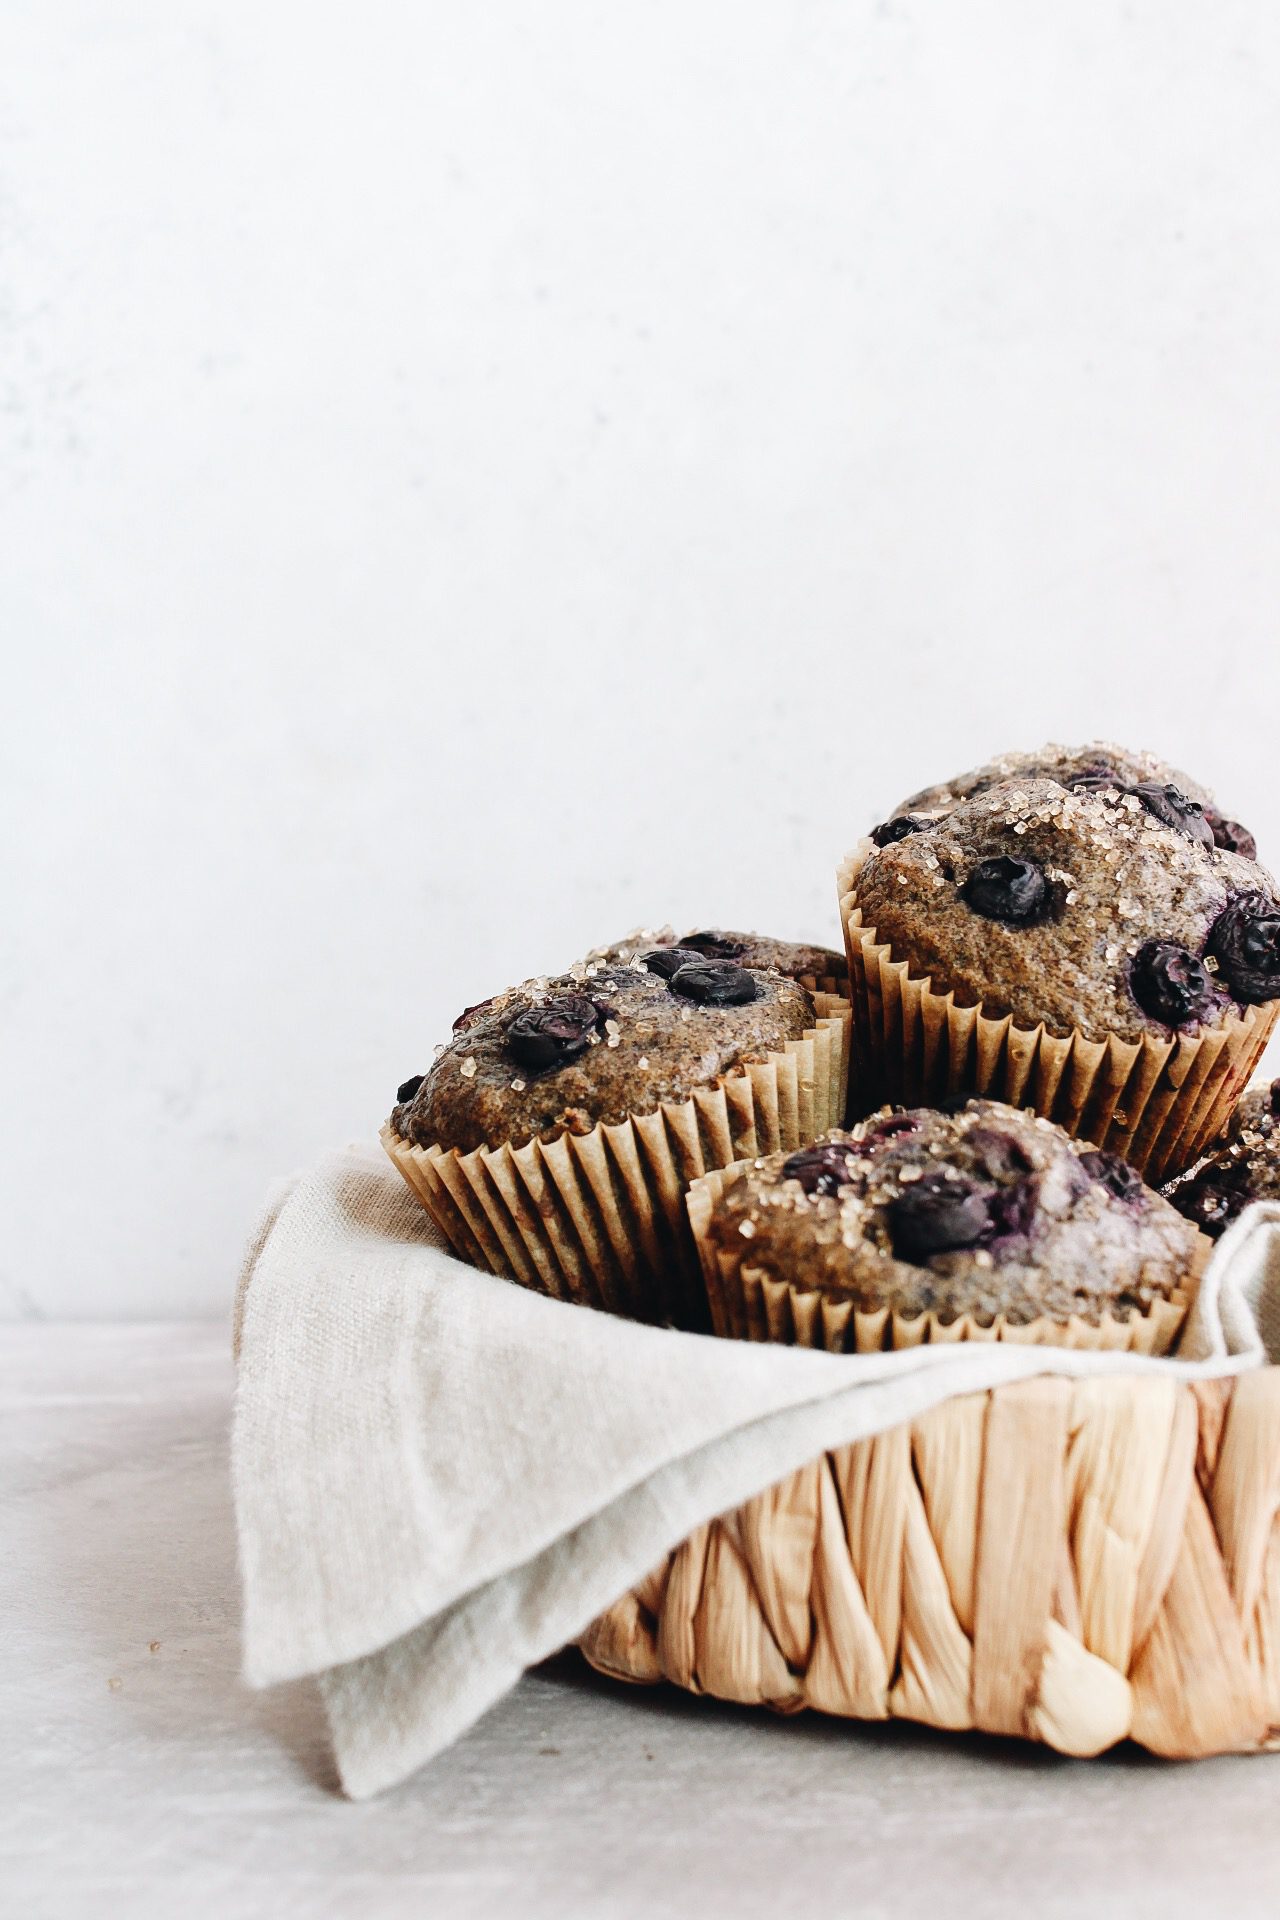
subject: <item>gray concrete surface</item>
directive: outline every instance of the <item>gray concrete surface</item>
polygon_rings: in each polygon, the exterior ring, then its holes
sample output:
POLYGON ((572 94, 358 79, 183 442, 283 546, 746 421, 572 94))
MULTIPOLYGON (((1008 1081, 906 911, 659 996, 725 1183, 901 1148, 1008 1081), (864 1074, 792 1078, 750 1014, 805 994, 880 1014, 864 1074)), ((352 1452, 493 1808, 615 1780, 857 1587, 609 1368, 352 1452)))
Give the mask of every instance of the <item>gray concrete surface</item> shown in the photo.
POLYGON ((237 1681, 237 1588, 225 1453, 232 1384, 222 1327, 14 1327, 0 1337, 0 1688, 7 1736, 0 1751, 0 1878, 8 1910, 29 1920, 107 1913, 134 1917, 303 1915, 537 1917, 844 1915, 1126 1916, 1263 1916, 1280 1906, 1280 1756, 1167 1766, 1127 1749, 1096 1763, 1074 1763, 1012 1743, 750 1713, 675 1693, 614 1688, 567 1654, 534 1673, 458 1746, 397 1791, 359 1807, 336 1795, 320 1706, 308 1685, 252 1696, 237 1681))

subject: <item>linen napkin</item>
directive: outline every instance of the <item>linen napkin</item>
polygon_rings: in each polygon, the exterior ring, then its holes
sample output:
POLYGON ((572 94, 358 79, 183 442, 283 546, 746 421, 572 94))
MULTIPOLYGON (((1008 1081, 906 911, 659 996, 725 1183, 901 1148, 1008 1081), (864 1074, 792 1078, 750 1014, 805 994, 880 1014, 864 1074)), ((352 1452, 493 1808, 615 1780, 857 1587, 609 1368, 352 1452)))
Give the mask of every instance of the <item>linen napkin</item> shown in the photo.
POLYGON ((1176 1372, 1189 1378, 1231 1373, 1280 1355, 1280 1207, 1252 1207, 1217 1246, 1177 1361, 993 1343, 957 1344, 851 1357, 653 1329, 542 1297, 457 1262, 392 1169, 372 1150, 349 1149, 278 1189, 249 1247, 235 1309, 238 1374, 232 1457, 244 1605, 244 1676, 254 1688, 315 1674, 326 1700, 342 1787, 357 1798, 393 1785, 456 1739, 533 1664, 570 1642, 696 1526, 748 1498, 823 1451, 912 1419, 944 1398, 1039 1373, 1176 1372))

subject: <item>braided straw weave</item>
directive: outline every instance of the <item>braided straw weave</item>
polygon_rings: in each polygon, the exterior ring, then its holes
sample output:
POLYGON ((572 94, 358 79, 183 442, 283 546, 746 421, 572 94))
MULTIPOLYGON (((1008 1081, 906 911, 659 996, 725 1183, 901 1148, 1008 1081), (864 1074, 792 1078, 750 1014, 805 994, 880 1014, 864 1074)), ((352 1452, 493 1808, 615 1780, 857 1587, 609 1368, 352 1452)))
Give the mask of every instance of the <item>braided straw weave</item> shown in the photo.
POLYGON ((1190 1757, 1280 1744, 1280 1366, 1206 1384, 1133 1377, 1039 1378, 949 1400, 913 1423, 825 1455, 691 1536, 587 1631, 580 1648, 601 1672, 635 1682, 667 1681, 721 1698, 793 1713, 805 1707, 859 1719, 905 1718, 941 1728, 1023 1736, 1076 1756, 1094 1755, 1126 1737, 1165 1757, 1190 1757))

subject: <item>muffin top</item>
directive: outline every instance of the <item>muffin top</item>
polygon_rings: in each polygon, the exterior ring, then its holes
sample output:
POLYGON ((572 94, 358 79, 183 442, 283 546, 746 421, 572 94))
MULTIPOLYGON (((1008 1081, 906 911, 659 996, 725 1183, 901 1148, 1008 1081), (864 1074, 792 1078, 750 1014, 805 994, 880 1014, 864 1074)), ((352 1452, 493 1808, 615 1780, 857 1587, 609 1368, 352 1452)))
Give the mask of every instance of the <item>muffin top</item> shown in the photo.
POLYGON ((936 988, 996 1016, 1011 1014, 1017 1026, 1131 1039, 1211 1027, 1244 1006, 1280 998, 1280 909, 1271 875, 1253 861, 1215 846, 1201 811, 1174 788, 1072 790, 1044 779, 1006 782, 960 802, 936 820, 917 814, 901 837, 870 849, 854 880, 865 924, 936 988))
POLYGON ((943 783, 925 789, 896 806, 889 819, 872 833, 892 839, 894 823, 907 814, 945 814, 961 801, 1013 780, 1051 779, 1066 787, 1086 791, 1110 786, 1121 792, 1172 786, 1203 810, 1215 845, 1256 860, 1257 850, 1253 835, 1240 823, 1225 817, 1216 807, 1210 791, 1148 752, 1125 748, 1112 743, 1093 742, 1077 749, 1050 742, 1034 752, 1007 754, 943 783))
POLYGON ((1206 1234, 1218 1238, 1251 1201, 1280 1201, 1280 1078, 1269 1086, 1252 1090, 1241 1099, 1233 1114, 1225 1138, 1188 1174, 1164 1189, 1173 1205, 1206 1234))
POLYGON ((399 1135, 423 1147, 434 1144, 463 1151, 587 1131, 600 1122, 613 1124, 716 1084, 730 1069, 783 1048, 815 1025, 815 1005, 807 989, 779 973, 665 946, 621 964, 592 959, 558 977, 535 979, 466 1010, 427 1074, 404 1082, 390 1123, 399 1135))
POLYGON ((1197 1243, 1196 1232, 1122 1160, 1072 1139, 1054 1123, 994 1101, 974 1099, 952 1112, 887 1108, 849 1130, 833 1130, 812 1147, 755 1161, 724 1190, 707 1227, 713 1246, 802 1289, 816 1289, 868 1311, 886 1306, 909 1319, 929 1310, 946 1322, 968 1313, 987 1325, 1000 1313, 1019 1326, 1043 1316, 1060 1323, 1075 1314, 1095 1325, 1107 1310, 1118 1316, 1168 1297, 1186 1279, 1197 1243))
POLYGON ((668 924, 659 929, 639 929, 617 941, 592 951, 589 961, 626 962, 657 947, 678 947, 706 957, 729 959, 751 969, 774 969, 790 978, 809 982, 832 978, 844 984, 847 980, 845 956, 831 949, 812 944, 785 941, 751 932, 701 929, 679 936, 668 924))

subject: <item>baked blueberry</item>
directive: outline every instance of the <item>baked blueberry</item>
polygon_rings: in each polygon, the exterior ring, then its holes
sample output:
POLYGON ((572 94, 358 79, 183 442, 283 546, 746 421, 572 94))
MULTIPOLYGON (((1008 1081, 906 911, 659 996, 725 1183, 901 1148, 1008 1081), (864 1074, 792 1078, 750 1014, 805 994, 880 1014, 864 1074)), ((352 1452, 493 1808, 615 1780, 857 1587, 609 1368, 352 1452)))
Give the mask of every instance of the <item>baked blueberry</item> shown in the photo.
POLYGON ((1013 926, 1030 926, 1047 917, 1051 902, 1050 888, 1042 868, 1034 862, 1005 855, 999 855, 980 861, 973 869, 959 891, 969 908, 987 918, 1013 926))
POLYGON ((1162 824, 1205 846, 1214 845, 1214 835, 1202 805, 1191 799, 1172 783, 1141 782, 1126 790, 1138 798, 1147 812, 1162 824))
POLYGON ((1022 1142, 1007 1130, 976 1124, 968 1133, 968 1145, 983 1169, 991 1178, 1014 1179, 1032 1170, 1032 1163, 1022 1142))
POLYGON ((1251 1090, 1241 1099, 1231 1117, 1225 1135, 1190 1172, 1164 1189, 1174 1206, 1211 1237, 1217 1237, 1254 1201, 1280 1202, 1280 1078, 1270 1086, 1251 1090))
POLYGON ((887 1214, 894 1255, 913 1262, 953 1249, 974 1248, 991 1237, 994 1229, 989 1202, 992 1196, 970 1180, 941 1171, 927 1172, 903 1188, 888 1202, 887 1214))
POLYGON ((1217 1238, 1236 1220, 1253 1197, 1247 1160, 1242 1156, 1238 1158, 1213 1159, 1192 1173, 1184 1187, 1170 1187, 1169 1194, 1172 1204, 1210 1238, 1217 1238))
POLYGON ((1206 1018, 1213 1012, 1218 997, 1213 980, 1202 961, 1183 947, 1168 941, 1149 941, 1142 946, 1134 958, 1130 970, 1130 985, 1135 1001, 1151 1018, 1166 1026, 1178 1028, 1206 1018))
POLYGON ((755 975, 732 960, 701 959, 681 965, 669 981, 670 991, 699 1004, 720 1007, 745 1004, 755 1000, 759 993, 759 986, 755 975))
POLYGON ((397 1090, 397 1101, 402 1103, 412 1100, 423 1083, 425 1076, 418 1074, 410 1077, 404 1082, 400 1084, 397 1090))
POLYGON ((683 965, 699 963, 705 956, 690 945, 682 944, 652 948, 639 955, 640 961, 648 971, 668 982, 683 965))
POLYGON ((505 1023, 506 1048, 519 1064, 534 1072, 544 1072, 566 1064, 585 1052, 594 1036, 598 1037, 603 1018, 602 1011, 593 1000, 582 995, 561 994, 519 1011, 505 1023))
POLYGON ((1215 922, 1209 935, 1208 952, 1217 960, 1219 975, 1234 999, 1249 1004, 1260 1004, 1280 997, 1280 907, 1263 893, 1247 893, 1232 901, 1215 922))
POLYGON ((872 829, 870 837, 876 846, 881 847, 893 844, 915 833, 924 831, 933 826, 934 822, 929 816, 908 813, 898 815, 883 822, 872 829))
POLYGON ((782 1164, 781 1175, 783 1179, 798 1181, 806 1193, 812 1195, 833 1193, 848 1180, 852 1148, 837 1142, 830 1142, 823 1145, 802 1149, 788 1157, 782 1164))
POLYGON ((1239 822, 1224 817, 1215 807, 1205 807, 1205 816, 1210 826, 1214 843, 1219 848, 1239 855, 1253 861, 1257 860, 1257 845, 1254 835, 1239 822))
POLYGON ((740 961, 747 948, 747 943, 735 936, 709 930, 699 930, 681 937, 680 946, 685 949, 693 949, 698 956, 740 961))

